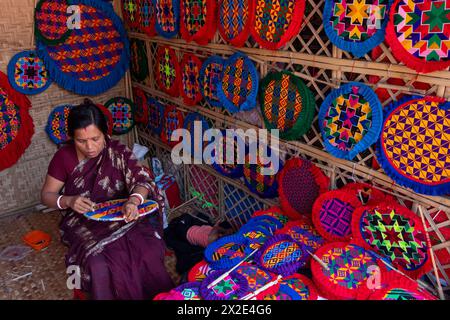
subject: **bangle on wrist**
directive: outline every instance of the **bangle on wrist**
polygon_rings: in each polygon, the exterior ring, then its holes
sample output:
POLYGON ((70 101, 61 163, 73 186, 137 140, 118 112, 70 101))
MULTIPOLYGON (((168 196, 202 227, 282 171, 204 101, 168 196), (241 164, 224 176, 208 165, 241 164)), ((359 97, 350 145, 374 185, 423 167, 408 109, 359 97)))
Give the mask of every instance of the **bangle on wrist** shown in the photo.
POLYGON ((57 199, 56 203, 58 208, 58 209, 62 210, 66 209, 62 207, 60 203, 60 201, 63 196, 64 195, 60 195, 57 199))
POLYGON ((137 193, 132 193, 129 198, 131 199, 133 197, 137 197, 139 200, 139 205, 143 204, 144 202, 144 198, 141 194, 137 193))

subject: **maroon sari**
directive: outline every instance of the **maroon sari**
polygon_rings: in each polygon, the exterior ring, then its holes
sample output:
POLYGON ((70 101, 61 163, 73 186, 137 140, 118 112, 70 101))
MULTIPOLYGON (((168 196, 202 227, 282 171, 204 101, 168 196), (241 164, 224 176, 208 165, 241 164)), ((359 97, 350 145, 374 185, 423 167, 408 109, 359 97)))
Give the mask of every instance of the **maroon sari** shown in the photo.
MULTIPOLYGON (((162 231, 160 215, 151 215, 129 223, 121 222, 102 222, 91 220, 71 210, 65 210, 60 225, 62 241, 70 247, 65 259, 67 266, 74 265, 80 267, 81 275, 81 289, 89 293, 93 299, 151 299, 158 293, 168 291, 174 286, 164 266, 165 245, 162 239, 162 231)), ((163 197, 147 171, 140 166, 131 151, 119 142, 107 138, 105 147, 98 157, 81 161, 66 178, 64 189, 64 195, 80 195, 88 198, 97 203, 112 199, 127 198, 135 186, 142 186, 149 190, 149 198, 158 202, 161 209, 164 204, 163 197)))

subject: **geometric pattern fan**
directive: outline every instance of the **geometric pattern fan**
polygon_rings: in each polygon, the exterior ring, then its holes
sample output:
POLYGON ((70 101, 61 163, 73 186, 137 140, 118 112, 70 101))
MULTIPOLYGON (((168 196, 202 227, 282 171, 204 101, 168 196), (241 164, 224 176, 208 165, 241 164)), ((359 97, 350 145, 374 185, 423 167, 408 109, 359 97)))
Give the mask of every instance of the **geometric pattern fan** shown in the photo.
POLYGON ((325 32, 335 46, 343 50, 351 52, 356 57, 361 57, 378 45, 384 40, 385 34, 385 29, 388 22, 389 14, 389 9, 393 0, 326 0, 324 11, 323 23, 325 32))
POLYGON ((180 68, 176 54, 175 50, 168 46, 159 46, 157 50, 156 59, 155 69, 156 77, 155 77, 159 87, 161 90, 173 97, 178 97, 180 93, 179 91, 180 73, 180 68))
POLYGON ((150 131, 159 136, 161 132, 164 114, 164 105, 159 101, 153 97, 147 95, 148 113, 148 121, 147 128, 151 130, 150 131))
POLYGON ((130 75, 131 73, 132 80, 140 82, 144 81, 148 77, 149 73, 146 44, 144 41, 134 38, 130 40, 130 46, 131 66, 130 75))
POLYGON ((254 4, 253 0, 218 0, 218 27, 220 34, 225 41, 236 47, 242 47, 247 40, 250 34, 251 23, 252 23, 255 10, 253 6, 254 4))
POLYGON ((217 25, 216 22, 216 0, 180 0, 180 29, 181 37, 188 42, 193 41, 200 45, 206 45, 214 37, 217 25))
POLYGON ((432 269, 429 247, 426 237, 426 232, 423 226, 421 219, 411 211, 395 202, 390 203, 385 202, 358 208, 354 212, 352 224, 353 241, 357 244, 369 250, 372 250, 388 259, 393 266, 414 279, 418 278, 432 269))
POLYGON ((256 40, 261 47, 268 49, 275 50, 282 47, 295 36, 299 33, 301 27, 306 4, 307 0, 286 0, 282 1, 264 0, 252 0, 255 13, 254 21, 251 30, 252 37, 256 40))
POLYGON ((147 96, 143 90, 137 87, 133 87, 132 89, 133 93, 133 96, 135 104, 135 113, 134 115, 136 124, 137 123, 141 123, 145 125, 147 125, 149 116, 148 113, 148 109, 147 96))
POLYGON ((412 96, 400 100, 386 107, 384 111, 385 117, 377 149, 377 159, 384 171, 395 181, 399 184, 412 189, 416 192, 431 195, 445 195, 450 193, 450 103, 439 97, 426 97, 412 96))
POLYGON ((267 129, 279 129, 280 138, 288 140, 295 140, 307 132, 311 126, 315 111, 315 102, 314 97, 310 89, 305 85, 301 79, 286 71, 274 72, 270 73, 261 81, 259 91, 259 98, 261 110, 264 120, 267 129))
POLYGON ((122 4, 121 5, 123 18, 125 23, 130 29, 134 29, 138 27, 139 23, 138 18, 139 20, 139 0, 121 0, 122 4))
POLYGON ((215 55, 211 56, 204 61, 202 67, 200 71, 200 84, 201 92, 206 102, 207 102, 213 107, 221 107, 222 105, 218 97, 218 83, 221 77, 225 60, 219 56, 215 55))
POLYGON ((134 102, 124 97, 115 97, 105 102, 105 107, 111 112, 113 119, 113 134, 119 135, 124 134, 130 131, 134 127, 135 123, 135 110, 136 108, 134 102))
POLYGON ((152 0, 139 0, 137 8, 138 14, 137 23, 138 21, 138 28, 141 32, 146 34, 151 37, 157 35, 155 27, 156 17, 156 13, 155 6, 152 0))
POLYGON ((179 30, 180 20, 180 5, 179 0, 153 0, 156 12, 156 16, 155 29, 159 35, 165 38, 173 38, 177 34, 179 30))
POLYGON ((324 100, 319 111, 319 124, 326 149, 331 154, 336 157, 351 160, 359 153, 365 150, 378 140, 382 124, 382 106, 376 95, 371 88, 361 83, 350 82, 331 92, 324 100))
POLYGON ((0 71, 0 171, 10 167, 17 162, 17 161, 31 143, 31 138, 34 133, 34 129, 33 120, 29 114, 29 110, 32 104, 26 96, 14 90, 9 83, 6 75, 0 71))
POLYGON ((173 105, 166 105, 164 113, 162 120, 162 127, 160 136, 162 141, 166 144, 172 147, 178 144, 178 140, 171 141, 173 132, 178 129, 183 128, 184 119, 183 117, 183 113, 177 109, 177 107, 173 105))
MULTIPOLYGON (((104 92, 116 85, 124 75, 129 66, 130 59, 128 38, 121 19, 117 15, 110 4, 102 1, 80 0, 71 0, 70 5, 75 5, 79 13, 79 22, 75 17, 68 20, 71 30, 70 34, 65 41, 54 45, 48 45, 37 36, 36 53, 43 61, 52 79, 65 89, 81 95, 96 95, 104 92)), ((38 28, 43 29, 42 25, 53 25, 54 21, 50 18, 39 22, 38 28)), ((65 28, 70 29, 66 24, 65 28)), ((66 9, 69 4, 65 4, 66 9)))
POLYGON ((67 130, 68 126, 67 121, 68 123, 68 118, 70 111, 73 107, 72 105, 60 105, 52 110, 48 118, 47 126, 46 127, 46 131, 50 138, 55 144, 59 144, 66 143, 70 138, 67 130))
POLYGON ((25 51, 16 54, 10 61, 8 65, 8 76, 12 87, 17 91, 24 94, 37 94, 42 92, 47 89, 52 82, 49 77, 48 72, 42 60, 37 56, 35 51, 25 51))
POLYGON ((70 36, 72 29, 67 28, 67 22, 70 14, 67 12, 68 0, 40 0, 36 6, 34 15, 35 25, 35 34, 36 38, 48 45, 54 45, 62 43, 70 36))
POLYGON ((193 106, 200 102, 202 98, 201 90, 200 85, 200 71, 202 67, 202 61, 198 57, 194 55, 189 53, 185 53, 180 64, 181 76, 181 96, 183 97, 183 101, 186 105, 193 106))
POLYGON ((446 69, 450 64, 450 0, 396 0, 392 7, 390 14, 390 19, 386 31, 386 39, 395 57, 410 68, 423 73, 446 69))

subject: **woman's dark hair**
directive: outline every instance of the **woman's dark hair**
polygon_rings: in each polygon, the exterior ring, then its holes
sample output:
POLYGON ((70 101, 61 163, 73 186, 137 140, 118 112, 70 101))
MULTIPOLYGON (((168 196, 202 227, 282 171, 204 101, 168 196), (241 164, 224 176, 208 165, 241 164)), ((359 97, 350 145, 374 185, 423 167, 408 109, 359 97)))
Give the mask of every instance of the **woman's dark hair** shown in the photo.
POLYGON ((75 130, 85 128, 92 124, 96 126, 104 135, 108 135, 108 126, 106 117, 100 109, 89 99, 85 99, 83 103, 77 106, 73 107, 70 111, 68 118, 68 133, 70 137, 74 137, 75 130))

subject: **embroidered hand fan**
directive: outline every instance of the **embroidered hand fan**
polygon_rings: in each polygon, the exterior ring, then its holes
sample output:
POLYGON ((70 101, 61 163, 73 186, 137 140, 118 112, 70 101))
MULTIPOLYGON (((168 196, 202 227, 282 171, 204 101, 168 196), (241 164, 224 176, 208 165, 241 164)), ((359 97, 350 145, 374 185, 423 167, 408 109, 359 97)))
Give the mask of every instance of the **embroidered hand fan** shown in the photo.
POLYGON ((152 97, 147 95, 148 113, 149 114, 147 128, 148 128, 154 133, 158 135, 160 135, 162 128, 164 113, 164 108, 163 104, 156 99, 152 97))
POLYGON ((323 15, 324 30, 334 45, 343 50, 351 52, 356 57, 361 57, 384 41, 386 25, 389 19, 389 10, 393 0, 352 0, 348 1, 342 0, 326 0, 323 15))
POLYGON ((218 82, 217 91, 218 98, 225 109, 232 113, 253 109, 256 105, 256 100, 258 89, 259 75, 252 61, 244 54, 240 52, 237 52, 230 57, 225 62, 221 76, 218 82))
POLYGON ((300 274, 294 274, 290 276, 280 280, 277 292, 269 294, 263 293, 258 296, 257 300, 317 300, 318 296, 314 285, 311 280, 304 276, 300 274))
POLYGON ((261 47, 268 49, 275 50, 282 47, 299 33, 303 18, 306 0, 293 0, 279 1, 275 2, 271 0, 252 0, 255 13, 253 28, 251 28, 251 34, 261 47))
POLYGON ((147 56, 147 51, 145 42, 141 40, 132 38, 130 41, 131 65, 130 73, 133 81, 141 82, 145 80, 149 76, 149 72, 147 56))
POLYGON ((73 107, 72 105, 61 105, 52 110, 49 116, 46 127, 46 131, 50 139, 56 144, 66 143, 69 139, 67 130, 68 126, 67 122, 70 111, 73 107))
MULTIPOLYGON (((325 239, 319 234, 312 224, 302 220, 295 220, 287 223, 283 228, 276 231, 275 234, 286 234, 296 241, 303 244, 305 248, 310 252, 313 253, 325 243, 325 239)), ((308 258, 308 264, 310 259, 308 258)))
POLYGON ((111 112, 113 119, 113 133, 119 135, 124 134, 128 132, 133 128, 135 124, 134 115, 135 111, 135 107, 134 103, 130 100, 126 98, 122 97, 116 97, 109 100, 105 103, 105 107, 111 112))
POLYGON ((176 129, 180 129, 183 128, 183 116, 182 112, 178 110, 176 106, 172 105, 166 106, 162 122, 161 139, 164 143, 172 147, 178 144, 178 140, 171 141, 171 137, 173 133, 176 129))
POLYGON ((223 271, 215 271, 206 278, 201 284, 200 291, 201 295, 204 300, 238 300, 244 296, 248 293, 249 288, 246 277, 240 274, 235 271, 233 271, 222 280, 217 283, 210 288, 207 286, 212 283, 223 274, 223 271))
POLYGON ((354 194, 338 190, 332 190, 334 191, 329 191, 319 196, 314 203, 312 213, 312 221, 317 231, 326 239, 330 241, 345 241, 349 240, 352 234, 351 224, 354 211, 361 205, 357 198, 354 194))
POLYGON ((252 152, 251 146, 245 158, 245 162, 243 166, 243 173, 244 181, 248 189, 262 198, 273 198, 278 196, 277 173, 281 170, 282 166, 281 161, 277 153, 278 168, 272 161, 271 156, 273 150, 269 148, 266 148, 267 157, 257 149, 256 154, 252 152), (267 160, 271 162, 266 165, 267 160))
POLYGON ((367 204, 371 203, 387 201, 395 201, 393 197, 384 193, 380 190, 369 184, 365 183, 360 183, 354 182, 356 183, 349 183, 343 186, 340 190, 350 193, 350 192, 354 193, 363 206, 367 204))
POLYGON ((165 38, 172 38, 177 34, 179 30, 180 18, 180 5, 179 1, 175 0, 153 0, 156 12, 155 28, 158 34, 165 38))
POLYGON ((202 67, 200 71, 200 84, 201 92, 206 102, 207 102, 213 107, 221 107, 222 105, 218 97, 218 83, 221 78, 222 73, 225 60, 218 56, 212 56, 204 61, 202 67))
POLYGON ((148 108, 147 97, 144 91, 141 89, 137 87, 132 88, 133 92, 133 96, 135 104, 135 109, 134 118, 136 123, 140 123, 147 124, 149 115, 148 114, 148 108))
POLYGON ((266 240, 272 236, 269 228, 263 225, 250 223, 251 224, 246 224, 240 228, 237 234, 247 239, 248 239, 250 248, 254 250, 264 244, 266 240))
POLYGON ((304 134, 310 129, 313 119, 315 111, 315 99, 310 89, 305 85, 301 79, 286 71, 269 73, 261 82, 259 92, 259 98, 261 110, 264 120, 267 129, 279 129, 280 138, 288 140, 296 140, 304 134))
MULTIPOLYGON (((253 292, 260 289, 276 278, 274 274, 270 272, 261 269, 254 265, 249 264, 245 263, 238 267, 235 271, 245 277, 247 281, 248 285, 248 291, 253 292)), ((259 294, 272 292, 276 292, 276 288, 270 287, 259 294)))
POLYGON ((385 109, 385 117, 379 142, 377 148, 377 159, 384 171, 395 181, 399 184, 412 189, 416 192, 431 195, 444 195, 450 193, 450 102, 438 97, 420 97, 412 96, 392 104, 385 109))
POLYGON ((182 61, 180 65, 181 73, 181 96, 183 97, 183 101, 186 105, 193 106, 200 102, 202 98, 200 83, 200 71, 202 67, 202 63, 200 59, 196 56, 189 53, 184 53, 182 61))
POLYGON ((157 50, 155 71, 156 73, 156 80, 160 89, 166 93, 173 97, 179 97, 179 79, 181 74, 179 64, 176 55, 175 51, 173 48, 166 46, 159 46, 157 50))
POLYGON ((289 276, 297 272, 298 269, 304 267, 309 255, 306 251, 303 245, 293 240, 290 236, 281 234, 282 235, 276 235, 267 240, 259 249, 256 253, 254 259, 255 263, 261 268, 268 271, 285 276, 289 276))
POLYGON ((187 115, 184 120, 184 129, 188 130, 190 134, 190 137, 183 137, 183 141, 184 149, 188 151, 188 156, 193 157, 201 162, 203 159, 203 150, 207 143, 203 141, 203 136, 205 131, 209 129, 209 125, 203 116, 198 113, 194 112, 187 115))
POLYGON ((122 12, 125 23, 129 28, 137 28, 139 25, 139 0, 122 0, 122 12))
POLYGON ((206 277, 214 271, 205 260, 202 260, 192 267, 187 276, 189 282, 197 281, 199 282, 203 281, 206 277))
POLYGON ((269 208, 264 210, 255 211, 252 215, 252 217, 265 216, 270 216, 275 218, 280 221, 283 225, 284 226, 289 221, 289 217, 285 215, 283 211, 278 207, 277 206, 273 206, 269 208))
POLYGON ((68 0, 40 0, 37 4, 35 9, 34 16, 35 30, 34 30, 36 38, 48 45, 56 45, 62 43, 70 36, 72 29, 69 29, 67 25, 70 15, 67 11, 68 7, 68 0))
POLYGON ((77 6, 80 13, 80 28, 74 28, 67 39, 63 42, 55 45, 47 45, 37 38, 37 54, 43 61, 52 79, 65 89, 81 95, 96 95, 102 93, 115 86, 122 78, 129 66, 130 55, 127 35, 122 22, 109 3, 89 0, 71 0, 69 4, 77 6))
POLYGON ((205 257, 205 260, 209 263, 211 268, 219 270, 224 269, 229 269, 231 268, 243 260, 247 255, 253 251, 249 246, 249 240, 239 235, 234 235, 226 236, 221 238, 210 244, 206 248, 204 253, 205 257))
POLYGON ((193 41, 197 42, 200 45, 206 45, 214 37, 216 30, 216 0, 180 0, 180 31, 182 38, 188 42, 193 41))
POLYGON ((329 187, 329 178, 323 174, 321 170, 310 161, 299 158, 293 158, 286 161, 278 177, 279 195, 281 207, 284 213, 292 219, 298 219, 302 215, 311 215, 313 204, 319 195, 327 191, 329 187))
POLYGON ((357 298, 359 300, 438 300, 435 296, 420 288, 417 282, 411 280, 393 271, 383 273, 381 288, 371 290, 366 287, 362 287, 357 298))
POLYGON ((429 252, 429 245, 426 240, 426 232, 421 222, 420 218, 408 209, 396 203, 380 203, 373 205, 361 207, 355 210, 352 223, 353 240, 357 244, 374 251, 387 258, 393 266, 413 278, 417 278, 430 271, 432 267, 429 252))
POLYGON ((168 295, 167 295, 162 299, 165 300, 202 300, 200 292, 200 288, 201 284, 198 282, 187 282, 171 290, 168 295))
POLYGON ((212 165, 214 169, 223 175, 232 178, 240 178, 243 174, 243 166, 240 162, 239 153, 240 152, 239 148, 246 145, 244 141, 239 135, 234 135, 232 142, 229 142, 232 140, 227 138, 226 130, 221 130, 221 136, 218 141, 214 141, 213 150, 211 151, 212 159, 212 165))
POLYGON ((363 84, 354 82, 350 82, 331 92, 325 99, 320 107, 319 116, 319 124, 324 142, 325 147, 329 153, 336 157, 351 160, 359 153, 365 150, 378 140, 382 125, 382 106, 375 93, 367 86, 363 84))
POLYGON ((100 104, 96 104, 96 105, 105 116, 107 120, 108 130, 108 135, 111 136, 112 136, 113 130, 113 122, 112 113, 104 106, 100 104))
POLYGON ((156 17, 156 13, 155 6, 152 0, 139 0, 137 9, 138 11, 138 20, 137 18, 138 25, 138 29, 142 32, 151 37, 155 36, 157 34, 155 29, 156 17))
MULTIPOLYGON (((121 210, 123 206, 128 199, 118 199, 106 201, 102 203, 96 204, 94 210, 88 212, 83 215, 89 219, 100 221, 121 221, 125 219, 121 210)), ((158 205, 156 201, 150 200, 145 200, 144 204, 138 205, 139 217, 142 217, 152 213, 158 210, 158 205)))
POLYGON ((311 260, 311 269, 313 277, 313 281, 321 295, 327 299, 338 300, 354 300, 357 296, 359 290, 367 285, 367 279, 372 273, 367 269, 377 267, 376 260, 363 248, 355 245, 342 242, 334 242, 325 245, 316 251, 316 256, 327 266, 328 270, 326 269, 314 259, 311 260))
POLYGON ((262 215, 260 216, 254 217, 247 221, 247 225, 261 225, 269 229, 270 233, 273 234, 277 229, 281 229, 284 225, 281 221, 276 218, 272 216, 266 215, 262 215))
POLYGON ((220 34, 225 41, 236 47, 242 47, 249 37, 255 11, 253 0, 218 0, 218 27, 220 34))
POLYGON ((11 86, 17 91, 24 94, 37 94, 46 90, 52 82, 49 76, 46 68, 42 60, 37 56, 35 51, 22 51, 24 52, 17 53, 10 61, 8 65, 8 75, 11 86))
POLYGON ((450 38, 450 21, 449 16, 450 4, 450 0, 396 0, 392 6, 390 14, 390 19, 386 31, 386 39, 395 57, 409 67, 419 72, 425 73, 445 69, 450 66, 450 52, 449 48, 450 38))

